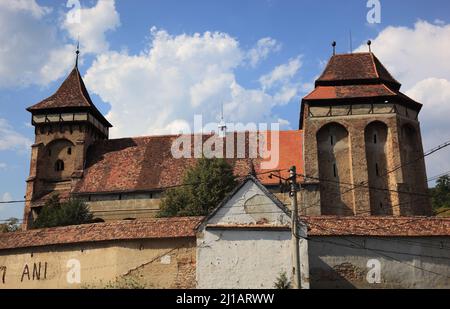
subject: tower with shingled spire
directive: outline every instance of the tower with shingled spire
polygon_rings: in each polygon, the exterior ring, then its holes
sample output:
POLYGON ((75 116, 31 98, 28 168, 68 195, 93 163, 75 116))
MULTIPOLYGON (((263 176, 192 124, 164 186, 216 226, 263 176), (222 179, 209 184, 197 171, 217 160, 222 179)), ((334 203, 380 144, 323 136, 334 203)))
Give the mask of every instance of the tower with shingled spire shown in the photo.
POLYGON ((54 94, 27 109, 32 115, 32 124, 35 129, 35 138, 31 153, 30 175, 27 180, 26 201, 24 217, 24 226, 27 227, 38 214, 42 205, 50 194, 58 193, 63 198, 68 197, 72 188, 83 175, 87 149, 95 141, 108 139, 109 128, 112 126, 95 106, 90 97, 80 74, 78 66, 79 48, 79 43, 76 52, 75 64, 71 72, 54 94))

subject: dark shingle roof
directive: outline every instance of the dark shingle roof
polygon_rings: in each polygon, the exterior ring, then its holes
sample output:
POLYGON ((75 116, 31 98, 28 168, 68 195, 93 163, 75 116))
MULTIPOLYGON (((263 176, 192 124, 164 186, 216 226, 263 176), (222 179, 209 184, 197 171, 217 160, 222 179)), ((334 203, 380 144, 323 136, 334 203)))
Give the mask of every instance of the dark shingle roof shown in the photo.
POLYGON ((75 66, 71 72, 54 94, 40 102, 26 109, 31 113, 44 112, 50 112, 56 110, 60 111, 63 110, 84 110, 91 111, 101 122, 110 127, 112 126, 98 110, 92 101, 85 86, 77 66, 75 66))

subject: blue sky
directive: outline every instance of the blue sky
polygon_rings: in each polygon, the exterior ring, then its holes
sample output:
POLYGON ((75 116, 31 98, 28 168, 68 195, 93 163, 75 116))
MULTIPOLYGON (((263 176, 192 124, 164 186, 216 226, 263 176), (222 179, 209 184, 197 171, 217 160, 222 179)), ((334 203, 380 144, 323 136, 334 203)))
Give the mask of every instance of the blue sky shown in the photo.
MULTIPOLYGON (((270 0, 236 1, 151 1, 137 0, 95 1, 81 0, 81 23, 70 21, 68 15, 74 12, 64 1, 1 0, 0 5, 0 37, 3 45, 0 49, 0 200, 23 199, 29 167, 29 147, 33 139, 30 116, 24 109, 52 94, 73 66, 76 37, 81 37, 81 71, 95 103, 114 125, 113 137, 158 134, 180 129, 191 122, 195 113, 202 113, 207 121, 214 121, 224 103, 226 121, 255 122, 280 122, 283 129, 296 129, 298 125, 299 101, 307 92, 331 54, 331 41, 337 41, 337 53, 350 51, 349 34, 351 30, 353 50, 366 50, 364 43, 371 38, 374 52, 403 85, 402 90, 424 104, 421 120, 424 148, 428 149, 450 138, 450 127, 446 118, 450 109, 450 3, 446 1, 381 1, 381 19, 379 24, 367 23, 367 0, 327 1, 280 1, 270 0)), ((450 170, 450 151, 445 150, 427 159, 428 177, 450 170)), ((23 204, 0 205, 0 220, 13 216, 21 217, 23 204)))

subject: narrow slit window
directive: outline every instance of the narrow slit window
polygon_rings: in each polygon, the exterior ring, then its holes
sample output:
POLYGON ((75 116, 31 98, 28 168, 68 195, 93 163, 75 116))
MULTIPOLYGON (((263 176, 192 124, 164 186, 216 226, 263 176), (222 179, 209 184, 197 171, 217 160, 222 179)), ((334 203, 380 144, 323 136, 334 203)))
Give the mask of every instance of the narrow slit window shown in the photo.
POLYGON ((374 144, 377 144, 377 136, 378 135, 374 134, 373 139, 374 144))
POLYGON ((383 205, 380 201, 379 207, 380 205, 380 209, 383 208, 383 205))
POLYGON ((375 166, 376 176, 379 176, 379 170, 378 163, 376 163, 375 166))
POLYGON ((67 152, 68 155, 71 155, 72 154, 72 150, 71 147, 68 147, 67 152))
POLYGON ((55 170, 59 172, 59 171, 63 171, 64 169, 64 162, 61 160, 57 160, 55 164, 55 170))
POLYGON ((333 145, 334 145, 334 139, 333 135, 330 135, 330 144, 333 145))
POLYGON ((334 162, 333 167, 333 174, 336 179, 337 175, 336 165, 334 162))

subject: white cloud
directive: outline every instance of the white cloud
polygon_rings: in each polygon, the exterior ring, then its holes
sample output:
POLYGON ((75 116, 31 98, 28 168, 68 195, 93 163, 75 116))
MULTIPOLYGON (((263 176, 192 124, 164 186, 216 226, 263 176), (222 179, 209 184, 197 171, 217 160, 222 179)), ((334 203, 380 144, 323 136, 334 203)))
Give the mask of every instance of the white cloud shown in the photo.
MULTIPOLYGON (((375 54, 394 76, 398 80, 402 83, 404 89, 408 89, 414 86, 417 82, 430 77, 450 79, 450 24, 444 25, 437 25, 431 24, 425 21, 417 21, 413 28, 390 26, 381 31, 377 37, 372 40, 372 50, 375 54)), ((364 44, 358 48, 358 51, 367 51, 367 46, 364 44)))
POLYGON ((5 163, 1 163, 0 161, 0 170, 5 170, 7 168, 7 164, 5 163))
POLYGON ((259 80, 263 88, 266 89, 270 88, 281 83, 283 84, 290 80, 298 71, 302 65, 301 58, 299 55, 297 58, 290 59, 288 63, 280 65, 276 67, 268 74, 261 76, 259 80))
POLYGON ((12 195, 8 192, 6 192, 2 194, 1 199, 2 202, 11 201, 12 199, 12 195))
MULTIPOLYGON (((423 143, 425 151, 450 139, 450 123, 447 119, 450 111, 450 24, 446 24, 441 21, 431 24, 425 21, 417 21, 413 28, 391 26, 384 29, 372 42, 372 49, 375 54, 399 82, 403 84, 403 92, 424 105, 419 116, 421 122, 423 143)), ((450 149, 444 149, 426 158, 428 177, 450 170, 450 149)), ((356 51, 366 51, 368 47, 363 44, 356 51)))
POLYGON ((0 118, 0 151, 5 150, 20 150, 18 151, 28 150, 28 149, 32 143, 32 141, 26 137, 19 133, 15 131, 9 123, 4 119, 0 118))
POLYGON ((57 79, 67 72, 74 59, 73 46, 63 44, 59 41, 57 31, 46 19, 51 11, 51 9, 39 5, 33 0, 2 0, 0 3, 0 40, 2 44, 0 47, 0 88, 5 87, 9 87, 26 86, 32 84, 45 85, 57 79))
POLYGON ((255 47, 249 50, 247 56, 249 60, 250 66, 254 67, 261 61, 265 59, 269 56, 270 53, 279 51, 281 48, 281 44, 279 43, 274 39, 269 37, 266 37, 259 40, 258 41, 255 47))
POLYGON ((5 9, 12 12, 25 12, 31 15, 36 18, 40 18, 52 11, 52 9, 48 7, 41 6, 35 2, 37 0, 2 0, 0 3, 0 9, 5 9))
POLYGON ((224 106, 225 121, 236 122, 274 121, 270 110, 276 105, 283 104, 294 96, 294 91, 289 89, 290 77, 285 75, 274 90, 275 94, 270 94, 261 88, 249 89, 242 86, 236 81, 235 70, 246 63, 248 51, 241 49, 237 40, 225 33, 215 32, 198 33, 191 35, 171 35, 165 31, 152 28, 150 45, 137 55, 121 52, 110 51, 99 55, 84 77, 86 85, 104 101, 112 105, 107 117, 114 126, 111 132, 112 136, 129 136, 159 133, 171 133, 192 124, 194 114, 202 114, 204 122, 215 121, 221 110, 222 102, 224 106))
POLYGON ((80 20, 72 17, 76 15, 67 14, 62 24, 63 29, 67 30, 72 39, 76 41, 79 36, 82 51, 86 53, 98 53, 107 51, 109 49, 109 45, 104 34, 108 31, 115 30, 120 24, 120 18, 119 14, 116 10, 114 0, 99 0, 94 7, 86 8, 81 8, 79 14, 80 20))

